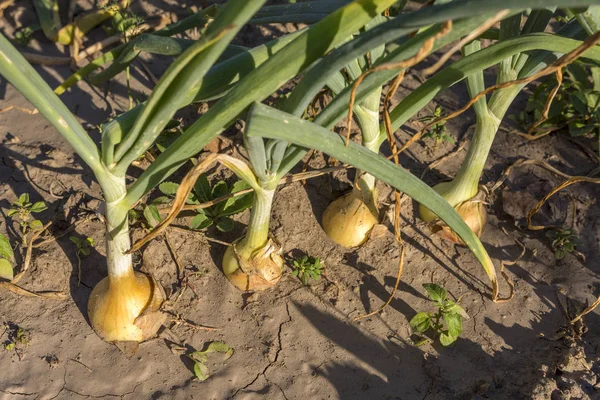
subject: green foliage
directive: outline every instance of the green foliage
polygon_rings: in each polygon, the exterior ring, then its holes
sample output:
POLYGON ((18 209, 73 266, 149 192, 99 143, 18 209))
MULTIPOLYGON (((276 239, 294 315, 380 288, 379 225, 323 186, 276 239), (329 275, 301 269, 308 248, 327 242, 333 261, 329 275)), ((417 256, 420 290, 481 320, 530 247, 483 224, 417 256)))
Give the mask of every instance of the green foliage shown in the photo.
POLYGON ((84 239, 74 236, 70 236, 69 238, 77 247, 77 251, 78 255, 88 256, 91 252, 91 249, 95 246, 95 242, 92 238, 88 237, 84 239))
POLYGON ((77 250, 76 254, 78 262, 78 286, 80 285, 82 272, 81 271, 81 260, 82 256, 87 256, 91 254, 91 249, 95 246, 95 242, 92 238, 88 237, 84 239, 74 236, 70 236, 70 240, 77 245, 77 250))
POLYGON ((18 30, 15 34, 15 41, 19 44, 23 46, 27 46, 32 39, 33 34, 42 28, 37 24, 31 24, 33 25, 26 26, 18 30))
MULTIPOLYGON (((566 127, 571 135, 575 137, 590 134, 600 137, 600 66, 583 62, 578 60, 564 68, 563 82, 554 99, 548 113, 548 119, 537 128, 538 133, 566 127)), ((544 81, 538 86, 529 99, 525 110, 520 113, 516 119, 524 128, 528 128, 534 123, 540 119, 547 99, 552 89, 556 86, 557 82, 554 75, 544 81)))
POLYGON ((206 364, 208 361, 208 353, 221 353, 225 356, 224 360, 228 359, 234 354, 234 349, 224 342, 216 341, 215 342, 211 342, 207 345, 205 350, 192 352, 187 354, 187 357, 191 359, 194 363, 194 373, 197 379, 201 381, 204 381, 209 378, 209 370, 206 364))
MULTIPOLYGON (((438 146, 441 142, 455 143, 454 138, 448 135, 446 127, 445 122, 441 122, 435 124, 426 130, 427 131, 423 134, 423 138, 429 138, 434 140, 434 147, 438 146)), ((423 117, 419 119, 419 121, 426 124, 442 116, 442 109, 438 104, 435 108, 433 115, 423 117)))
POLYGON ((292 261, 293 269, 292 276, 296 276, 301 280, 304 285, 308 285, 308 279, 311 278, 314 280, 319 280, 322 273, 323 265, 321 259, 318 257, 313 257, 308 255, 304 255, 296 258, 292 261))
POLYGON ((29 230, 37 230, 42 229, 43 225, 40 220, 32 218, 32 214, 42 212, 47 209, 45 202, 41 201, 32 204, 28 193, 24 193, 19 196, 17 201, 13 202, 12 207, 8 210, 7 215, 17 221, 20 225, 23 236, 25 237, 29 230))
MULTIPOLYGON (((190 223, 190 227, 195 230, 199 230, 206 229, 214 224, 219 231, 226 232, 233 230, 234 222, 230 217, 243 211, 252 205, 252 192, 235 197, 233 197, 209 207, 195 210, 197 214, 190 223)), ((225 181, 221 180, 211 186, 206 175, 202 174, 198 179, 186 201, 187 205, 197 205, 215 200, 220 197, 241 191, 250 188, 245 181, 238 180, 230 187, 225 181)), ((161 219, 156 204, 166 204, 172 201, 176 194, 179 187, 178 183, 170 182, 166 181, 159 185, 159 190, 163 195, 153 200, 152 204, 147 206, 144 210, 144 215, 149 225, 153 227, 157 225, 161 219)))
POLYGON ((8 333, 8 337, 6 341, 4 341, 3 346, 6 351, 16 351, 19 355, 22 351, 22 349, 28 345, 30 341, 30 335, 28 331, 17 325, 9 322, 4 324, 5 331, 8 333))
POLYGON ((547 232, 547 236, 552 240, 552 247, 556 259, 559 260, 563 259, 568 253, 572 253, 575 251, 578 238, 571 229, 555 229, 557 230, 547 232))
POLYGON ((429 296, 437 308, 437 312, 419 312, 410 320, 410 325, 413 332, 419 338, 415 342, 416 345, 421 345, 427 342, 428 338, 424 336, 425 331, 432 330, 434 334, 434 339, 437 337, 443 346, 448 346, 456 341, 462 330, 462 317, 468 318, 466 312, 456 303, 447 299, 447 294, 445 289, 433 283, 423 285, 429 296))
POLYGON ((145 22, 141 16, 135 14, 128 10, 121 8, 118 2, 112 2, 104 7, 106 10, 115 10, 112 19, 112 24, 111 28, 107 28, 106 30, 109 35, 121 34, 127 43, 129 38, 135 35, 139 26, 145 22))

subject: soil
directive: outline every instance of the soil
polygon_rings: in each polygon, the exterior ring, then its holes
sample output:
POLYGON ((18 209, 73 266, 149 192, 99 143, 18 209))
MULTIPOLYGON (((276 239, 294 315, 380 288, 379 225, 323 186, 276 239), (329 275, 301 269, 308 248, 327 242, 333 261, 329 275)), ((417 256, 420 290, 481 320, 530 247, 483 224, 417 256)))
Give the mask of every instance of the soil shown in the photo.
MULTIPOLYGON (((234 230, 226 234, 210 228, 205 232, 188 231, 184 217, 167 234, 185 272, 187 288, 173 309, 172 319, 156 338, 133 348, 104 343, 91 329, 86 316, 87 299, 94 285, 106 276, 104 226, 97 214, 102 195, 90 171, 42 116, 12 110, 0 113, 0 194, 1 230, 15 245, 20 242, 17 225, 5 214, 20 193, 29 193, 32 201, 45 201, 49 208, 39 216, 43 222, 54 221, 49 233, 58 239, 34 250, 32 264, 19 284, 30 291, 64 291, 66 300, 24 297, 0 288, 1 342, 9 344, 20 326, 26 334, 14 350, 0 350, 0 398, 5 399, 342 399, 600 399, 600 318, 597 309, 583 317, 583 325, 569 327, 561 306, 567 304, 574 316, 597 298, 600 279, 600 189, 592 184, 575 184, 555 195, 534 219, 535 223, 572 228, 580 240, 576 252, 557 260, 545 231, 526 230, 525 213, 563 179, 535 166, 519 167, 489 198, 490 223, 482 239, 498 270, 504 261, 506 276, 515 284, 513 300, 494 304, 490 298, 491 288, 479 264, 468 250, 439 240, 415 215, 412 201, 402 203, 402 235, 407 247, 402 281, 393 300, 381 313, 353 323, 354 318, 376 309, 387 300, 396 280, 400 251, 392 232, 393 194, 380 184, 382 226, 376 237, 357 249, 345 249, 329 240, 318 224, 327 204, 350 187, 351 170, 279 187, 272 214, 271 233, 284 245, 287 260, 305 253, 323 259, 326 275, 306 286, 293 276, 289 265, 274 290, 242 294, 227 281, 219 267, 225 246, 208 239, 230 242, 242 235, 249 213, 238 214, 234 230), (432 342, 414 347, 408 322, 418 311, 434 311, 422 285, 431 281, 443 285, 470 315, 457 342, 448 348, 432 342), (229 360, 216 353, 209 361, 210 379, 199 382, 187 355, 213 341, 223 341, 235 349, 229 360), (89 256, 82 257, 79 285, 77 249, 68 236, 91 237, 97 243, 89 256), (512 265, 522 251, 517 241, 525 247, 525 254, 512 265)), ((597 167, 597 144, 585 138, 575 140, 560 132, 532 142, 501 130, 497 136, 482 182, 490 189, 509 165, 520 159, 542 160, 571 175, 586 175, 597 167)), ((61 97, 96 141, 99 137, 95 126, 128 105, 124 76, 99 89, 83 82, 61 97)), ((433 149, 428 141, 415 144, 400 161, 418 177, 431 162, 454 152, 469 139, 468 128, 474 121, 472 113, 446 124, 457 144, 443 143, 433 149)), ((136 267, 153 274, 170 294, 182 287, 174 259, 163 236, 135 254, 136 267)), ((4 12, 2 29, 9 38, 17 28, 36 21, 28 2, 18 1, 4 12)), ((434 184, 454 176, 465 153, 461 150, 424 176, 427 183, 434 184)), ((257 44, 290 27, 245 28, 240 43, 257 44)), ((467 100, 465 87, 461 85, 435 100, 447 110, 455 110, 467 100)), ((30 105, 12 86, 0 80, 1 107, 30 105)), ((135 93, 148 93, 153 85, 137 60, 132 69, 132 83, 135 93)), ((69 67, 36 67, 52 87, 70 74, 69 67)), ((52 55, 61 51, 37 33, 28 50, 52 55)), ((152 14, 163 8, 185 16, 180 3, 157 1, 145 11, 152 14)), ((144 63, 159 77, 170 59, 145 56, 144 63)), ((417 67, 398 92, 397 101, 419 84, 417 67)), ((311 169, 323 168, 330 160, 319 154, 308 163, 311 169)), ((235 147, 241 142, 239 128, 226 133, 235 147)), ((180 116, 194 119, 202 109, 189 107, 180 116)), ((409 124, 398 136, 403 143, 416 126, 409 124)), ((134 177, 148 165, 143 161, 130 171, 134 177)), ((136 240, 145 234, 138 224, 131 233, 136 240)), ((507 295, 510 287, 501 279, 501 295, 507 295)), ((525 104, 526 93, 508 114, 525 104)), ((230 178, 223 170, 214 175, 230 178)), ((170 180, 181 180, 181 171, 170 180)))

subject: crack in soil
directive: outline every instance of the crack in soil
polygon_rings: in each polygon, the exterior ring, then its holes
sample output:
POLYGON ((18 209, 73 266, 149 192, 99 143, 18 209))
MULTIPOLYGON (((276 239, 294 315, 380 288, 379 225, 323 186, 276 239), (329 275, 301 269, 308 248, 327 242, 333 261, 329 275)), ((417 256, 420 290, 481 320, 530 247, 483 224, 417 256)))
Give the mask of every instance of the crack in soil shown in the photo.
POLYGON ((35 393, 33 393, 13 392, 9 390, 6 390, 0 389, 0 392, 5 393, 9 395, 18 396, 31 396, 35 395, 36 397, 34 398, 38 399, 36 398, 40 395, 39 394, 34 392, 35 393))
POLYGON ((138 382, 131 391, 121 394, 111 394, 109 393, 101 395, 89 395, 80 393, 72 389, 70 389, 65 385, 67 384, 66 380, 67 370, 66 366, 63 377, 63 384, 61 388, 57 394, 53 397, 48 400, 53 400, 60 396, 63 391, 66 391, 77 395, 82 397, 89 398, 97 398, 99 399, 107 397, 117 397, 122 399, 126 396, 134 393, 137 389, 143 382, 138 382))
POLYGON ((286 302, 286 311, 288 319, 280 324, 278 328, 277 340, 278 344, 278 348, 275 354, 273 361, 269 362, 263 370, 257 374, 255 378, 250 382, 243 387, 235 391, 232 396, 229 397, 229 399, 233 399, 240 392, 244 391, 255 383, 261 376, 264 377, 268 384, 272 384, 278 388, 282 394, 285 400, 289 400, 281 386, 275 382, 270 380, 266 375, 268 371, 274 364, 278 362, 279 356, 282 350, 282 342, 281 337, 284 325, 286 325, 292 321, 289 309, 289 303, 286 302))
POLYGON ((137 389, 143 382, 138 382, 131 391, 121 394, 109 394, 111 393, 100 395, 89 395, 83 394, 71 389, 64 387, 64 390, 83 397, 92 398, 116 397, 118 397, 123 400, 124 396, 126 396, 134 393, 137 389))

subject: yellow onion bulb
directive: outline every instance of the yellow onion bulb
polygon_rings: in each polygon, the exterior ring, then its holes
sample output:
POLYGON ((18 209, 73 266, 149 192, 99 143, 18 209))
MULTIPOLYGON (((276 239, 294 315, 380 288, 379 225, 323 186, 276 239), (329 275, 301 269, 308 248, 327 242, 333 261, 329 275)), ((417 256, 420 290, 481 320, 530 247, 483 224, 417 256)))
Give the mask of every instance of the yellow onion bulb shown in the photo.
MULTIPOLYGON (((483 202, 476 200, 469 200, 454 207, 463 220, 475 234, 479 238, 481 237, 486 227, 488 217, 483 202)), ((456 244, 465 245, 464 243, 456 233, 445 224, 441 223, 437 223, 434 227, 434 232, 442 238, 456 244)))
MULTIPOLYGON (((453 206, 463 220, 475 234, 478 238, 483 235, 488 219, 487 213, 483 200, 484 194, 481 190, 475 196, 468 200, 461 202, 453 206)), ((442 238, 456 244, 464 245, 464 243, 456 233, 444 223, 430 210, 421 204, 419 207, 419 212, 420 216, 423 221, 432 223, 433 231, 442 238)), ((443 182, 433 188, 444 197, 445 192, 449 189, 450 182, 443 182)), ((453 205, 451 200, 448 202, 453 205)))
MULTIPOLYGON (((378 222, 379 218, 376 205, 369 206, 363 199, 360 191, 354 190, 349 193, 333 201, 326 209, 323 215, 322 224, 323 229, 330 239, 343 246, 349 248, 359 246, 368 240, 371 231, 378 222)), ((378 197, 373 192, 373 200, 378 197)))
POLYGON ((92 328, 104 340, 108 342, 119 341, 130 341, 141 342, 154 336, 164 321, 164 315, 159 311, 164 299, 164 292, 158 283, 146 274, 137 271, 121 276, 114 276, 106 277, 96 285, 90 296, 88 304, 88 314, 92 328))
POLYGON ((266 245, 256 250, 246 259, 232 246, 228 247, 223 258, 223 271, 228 280, 238 289, 244 291, 259 291, 271 288, 279 281, 282 275, 284 266, 284 260, 281 255, 282 251, 281 246, 270 238, 266 245))

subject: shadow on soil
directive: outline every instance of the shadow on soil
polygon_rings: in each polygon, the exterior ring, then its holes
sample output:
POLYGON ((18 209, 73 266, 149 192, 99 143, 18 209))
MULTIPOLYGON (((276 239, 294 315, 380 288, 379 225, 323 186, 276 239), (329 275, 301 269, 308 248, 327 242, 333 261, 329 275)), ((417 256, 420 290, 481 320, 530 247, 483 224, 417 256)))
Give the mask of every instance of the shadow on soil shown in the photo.
MULTIPOLYGON (((348 399, 383 398, 398 399, 416 399, 532 398, 554 398, 571 389, 577 379, 581 391, 591 397, 596 392, 592 385, 582 377, 586 374, 581 372, 566 380, 559 364, 568 354, 574 343, 565 340, 553 341, 541 338, 540 333, 550 339, 566 321, 558 308, 554 288, 536 280, 525 270, 514 266, 510 269, 533 288, 533 292, 549 307, 550 311, 544 314, 532 315, 528 327, 515 324, 508 326, 485 317, 483 326, 475 326, 475 318, 465 322, 465 329, 472 327, 476 335, 481 335, 485 346, 461 337, 453 346, 444 348, 438 344, 421 348, 415 347, 390 331, 388 338, 383 340, 372 335, 357 325, 342 320, 309 304, 294 303, 296 308, 310 324, 337 347, 343 348, 351 357, 336 357, 313 369, 313 374, 323 376, 335 389, 339 398, 348 399)), ((598 315, 590 314, 586 319, 590 330, 580 343, 594 353, 598 340, 593 333, 600 323, 598 315)), ((393 301, 390 306, 404 314, 409 321, 417 312, 401 301, 393 301)), ((402 290, 414 290, 403 285, 402 290)))
MULTIPOLYGON (((72 227, 72 223, 82 216, 76 214, 92 199, 84 193, 77 192, 70 188, 63 187, 61 196, 53 195, 57 200, 51 203, 47 202, 48 210, 35 216, 41 219, 43 223, 54 221, 49 229, 52 235, 59 235, 69 229, 73 230, 55 241, 68 259, 72 268, 69 278, 69 288, 71 296, 83 316, 87 319, 87 301, 92 288, 106 275, 106 267, 104 258, 95 248, 91 248, 91 253, 81 260, 82 275, 80 284, 78 284, 79 277, 77 253, 77 246, 68 238, 72 236, 83 237, 72 227)), ((45 165, 44 162, 52 159, 50 146, 42 146, 33 150, 36 154, 34 158, 29 158, 14 150, 9 146, 3 145, 0 152, 0 159, 3 166, 12 173, 5 180, 16 196, 25 193, 29 193, 31 202, 39 201, 42 197, 40 193, 49 191, 36 184, 30 175, 30 169, 36 169, 63 175, 79 175, 87 184, 91 184, 91 177, 83 169, 66 167, 56 168, 45 165), (22 163, 23 169, 16 167, 15 162, 22 163)), ((7 223, 7 232, 11 241, 15 243, 20 241, 21 234, 15 230, 14 224, 7 223)), ((34 249, 30 267, 30 271, 35 270, 35 258, 45 252, 44 247, 34 249)), ((9 202, 5 199, 0 201, 3 216, 6 221, 12 221, 6 215, 6 210, 12 206, 9 202)), ((56 288, 43 288, 47 290, 56 290, 56 288)), ((22 265, 22 258, 17 262, 22 265)))

